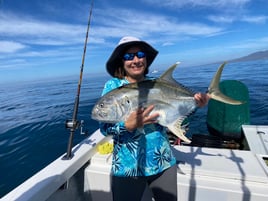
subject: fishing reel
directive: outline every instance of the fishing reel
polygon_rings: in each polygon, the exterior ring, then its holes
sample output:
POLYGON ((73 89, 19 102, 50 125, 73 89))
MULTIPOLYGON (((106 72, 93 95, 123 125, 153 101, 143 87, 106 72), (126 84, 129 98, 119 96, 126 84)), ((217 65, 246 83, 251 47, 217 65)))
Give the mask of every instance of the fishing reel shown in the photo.
POLYGON ((88 133, 87 130, 83 130, 84 126, 84 120, 79 121, 77 120, 70 119, 65 121, 65 126, 66 128, 72 130, 70 131, 74 131, 79 128, 80 128, 80 134, 83 135, 84 135, 88 133))

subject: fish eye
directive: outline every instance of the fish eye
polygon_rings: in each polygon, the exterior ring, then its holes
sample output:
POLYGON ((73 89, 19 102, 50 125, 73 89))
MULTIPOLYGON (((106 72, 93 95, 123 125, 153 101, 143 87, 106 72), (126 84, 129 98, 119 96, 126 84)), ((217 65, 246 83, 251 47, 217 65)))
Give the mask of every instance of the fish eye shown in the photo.
POLYGON ((124 106, 126 104, 130 104, 130 100, 128 96, 124 96, 126 97, 123 97, 121 101, 121 105, 124 106))
POLYGON ((104 108, 104 103, 100 103, 99 106, 100 108, 104 108))

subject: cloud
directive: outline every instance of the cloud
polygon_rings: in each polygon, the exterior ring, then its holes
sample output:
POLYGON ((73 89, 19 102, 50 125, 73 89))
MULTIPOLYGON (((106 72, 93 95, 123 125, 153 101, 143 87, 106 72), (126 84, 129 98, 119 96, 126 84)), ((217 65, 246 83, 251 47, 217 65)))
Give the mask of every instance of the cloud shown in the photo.
POLYGON ((206 0, 165 0, 167 1, 159 0, 145 0, 143 1, 149 4, 156 5, 157 5, 160 7, 167 7, 177 9, 175 8, 188 7, 203 7, 219 9, 226 8, 231 8, 236 9, 234 8, 242 7, 246 4, 250 2, 250 0, 206 0))
POLYGON ((81 42, 81 39, 84 35, 85 27, 81 25, 77 25, 60 23, 52 21, 42 21, 28 17, 19 17, 13 14, 7 13, 1 13, 0 18, 0 36, 7 38, 14 38, 22 43, 26 43, 44 45, 65 45, 70 44, 77 43, 81 42))
POLYGON ((259 16, 243 16, 241 19, 241 21, 252 23, 259 24, 263 24, 267 22, 268 18, 268 16, 261 15, 259 16))
POLYGON ((229 16, 225 15, 226 16, 220 15, 210 15, 206 18, 209 19, 211 21, 218 23, 232 23, 236 20, 238 19, 232 15, 233 16, 229 16))
MULTIPOLYGON (((250 15, 245 6, 250 0, 218 0, 214 1, 208 0, 168 0, 164 1, 156 0, 140 0, 145 2, 142 7, 138 6, 134 6, 135 2, 131 3, 125 7, 126 2, 112 1, 106 1, 98 4, 93 10, 92 21, 89 33, 89 42, 87 54, 96 62, 103 64, 110 53, 118 41, 119 38, 125 35, 134 35, 147 41, 157 48, 167 47, 175 50, 179 43, 186 51, 193 46, 195 50, 198 45, 209 47, 216 41, 220 41, 220 38, 211 38, 214 36, 224 35, 227 42, 228 33, 236 31, 235 27, 230 26, 225 23, 233 23, 237 21, 251 23, 265 23, 268 18, 264 15, 250 15), (201 39, 211 37, 210 43, 203 45, 201 39)), ((12 68, 11 62, 5 64, 5 60, 16 61, 16 69, 20 65, 26 68, 33 66, 41 68, 42 64, 50 64, 46 66, 58 66, 64 63, 80 62, 82 52, 85 38, 86 27, 86 23, 88 11, 83 10, 72 7, 71 15, 64 11, 71 9, 67 6, 61 10, 55 9, 54 4, 48 9, 39 2, 42 9, 42 14, 35 14, 40 11, 31 9, 31 12, 19 11, 23 13, 5 11, 0 13, 0 39, 2 39, 0 46, 0 67, 8 67, 12 68)), ((63 2, 58 2, 59 6, 63 2)))
MULTIPOLYGON (((108 46, 114 46, 113 41, 114 39, 124 35, 134 35, 150 42, 156 42, 155 38, 157 35, 157 43, 167 45, 171 45, 185 38, 196 37, 205 37, 219 34, 223 31, 221 27, 211 26, 204 24, 178 21, 176 17, 134 9, 116 9, 108 7, 104 9, 95 9, 93 18, 97 19, 93 24, 90 30, 89 37, 90 44, 95 48, 103 49, 108 46)), ((13 13, 2 12, 0 15, 0 37, 12 40, 12 42, 8 42, 2 43, 2 52, 7 53, 18 53, 13 55, 13 57, 25 58, 28 57, 38 57, 40 58, 46 55, 48 59, 54 56, 66 55, 65 49, 73 47, 81 48, 85 37, 86 26, 79 24, 63 23, 56 21, 40 20, 27 15, 19 16, 13 13), (24 49, 24 52, 17 52, 24 49)))
MULTIPOLYGON (((201 11, 205 9, 208 11, 207 13, 214 13, 207 16, 205 15, 207 14, 202 12, 204 15, 199 17, 208 19, 213 22, 220 23, 233 23, 238 21, 241 22, 251 23, 258 24, 263 24, 267 22, 268 15, 256 15, 255 13, 251 13, 252 11, 250 8, 252 7, 254 2, 251 0, 213 0, 215 1, 207 0, 169 0, 165 1, 159 0, 143 0, 152 6, 165 7, 171 10, 179 9, 180 13, 186 10, 193 10, 193 9, 201 11)), ((199 19, 194 18, 197 20, 199 19)))
POLYGON ((257 16, 251 16, 241 15, 243 16, 237 15, 210 15, 206 18, 209 19, 211 21, 218 23, 232 23, 237 21, 250 23, 255 24, 265 24, 268 19, 268 16, 261 15, 257 16))
POLYGON ((15 42, 11 41, 0 41, 0 53, 13 53, 26 48, 26 46, 20 43, 15 42))
POLYGON ((94 36, 101 35, 106 38, 117 38, 117 37, 130 34, 139 37, 149 39, 156 36, 162 36, 157 38, 157 40, 161 41, 161 39, 166 38, 170 39, 169 43, 172 43, 179 38, 183 38, 183 36, 202 36, 210 36, 222 33, 223 29, 217 26, 212 26, 202 23, 184 22, 180 20, 176 17, 147 12, 140 11, 132 9, 120 9, 120 11, 110 12, 97 11, 96 17, 101 25, 94 26, 94 30, 92 30, 94 36))
MULTIPOLYGON (((201 23, 193 22, 195 23, 179 21, 175 16, 162 15, 158 13, 143 12, 142 10, 128 9, 118 9, 106 7, 105 9, 95 9, 93 15, 94 15, 93 20, 97 19, 96 24, 93 24, 93 29, 90 29, 90 42, 94 44, 105 44, 109 45, 109 42, 115 38, 125 35, 134 35, 143 38, 149 38, 154 35, 161 35, 172 40, 179 37, 184 38, 181 36, 210 36, 218 34, 222 32, 222 28, 201 23)), ((22 16, 19 16, 13 13, 6 13, 2 12, 0 15, 0 37, 4 38, 7 40, 11 39, 15 42, 24 45, 59 46, 64 46, 82 44, 84 41, 86 26, 81 24, 62 23, 55 21, 46 21, 37 19, 26 15, 22 16)), ((175 3, 178 1, 168 1, 175 3)), ((186 1, 181 1, 185 3, 186 1)), ((168 41, 172 43, 173 41, 168 41)))

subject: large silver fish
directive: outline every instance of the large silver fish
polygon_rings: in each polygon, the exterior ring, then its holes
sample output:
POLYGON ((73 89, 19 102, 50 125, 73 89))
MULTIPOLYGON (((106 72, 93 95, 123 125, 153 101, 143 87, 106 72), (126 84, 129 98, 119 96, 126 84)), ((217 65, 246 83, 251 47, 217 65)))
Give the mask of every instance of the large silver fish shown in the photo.
MULTIPOLYGON (((156 112, 160 114, 158 118, 158 123, 161 125, 166 127, 178 137, 184 141, 189 143, 191 142, 185 135, 185 130, 181 125, 184 119, 194 111, 197 107, 193 92, 173 79, 172 75, 179 62, 169 68, 160 78, 153 80, 146 80, 141 82, 128 84, 113 90, 101 97, 94 106, 91 117, 99 122, 114 123, 121 121, 125 121, 127 119, 131 112, 136 111, 138 107, 142 107, 146 108, 150 105, 154 105, 154 109, 152 113, 156 112)), ((222 71, 225 64, 224 62, 219 68, 210 84, 207 92, 211 98, 225 103, 237 105, 242 103, 240 101, 234 100, 222 94, 219 89, 219 83, 222 71)))

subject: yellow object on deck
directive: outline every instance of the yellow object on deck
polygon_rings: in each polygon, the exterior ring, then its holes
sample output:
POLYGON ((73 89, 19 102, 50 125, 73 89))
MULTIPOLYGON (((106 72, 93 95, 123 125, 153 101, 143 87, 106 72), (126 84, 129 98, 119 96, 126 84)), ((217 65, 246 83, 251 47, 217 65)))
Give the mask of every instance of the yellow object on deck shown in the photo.
POLYGON ((97 150, 100 154, 108 154, 113 152, 113 144, 109 142, 108 142, 98 145, 97 150))

